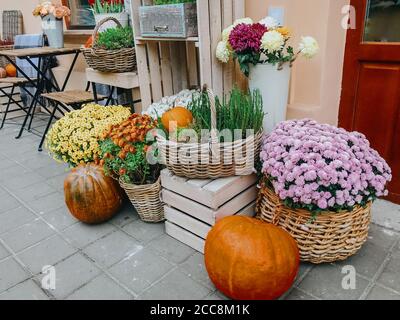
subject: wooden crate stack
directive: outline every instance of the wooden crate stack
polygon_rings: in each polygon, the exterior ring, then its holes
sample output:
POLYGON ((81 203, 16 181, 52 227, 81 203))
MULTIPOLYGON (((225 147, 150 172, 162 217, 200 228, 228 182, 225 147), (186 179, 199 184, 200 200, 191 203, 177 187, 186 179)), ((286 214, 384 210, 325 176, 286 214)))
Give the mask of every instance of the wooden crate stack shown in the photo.
POLYGON ((175 176, 167 169, 161 173, 162 188, 163 186, 162 197, 165 204, 166 226, 166 230, 167 234, 204 254, 204 246, 206 237, 208 233, 218 220, 227 216, 238 215, 254 216, 255 208, 255 202, 257 195, 257 178, 255 175, 247 176, 238 176, 213 180, 188 179, 175 176))

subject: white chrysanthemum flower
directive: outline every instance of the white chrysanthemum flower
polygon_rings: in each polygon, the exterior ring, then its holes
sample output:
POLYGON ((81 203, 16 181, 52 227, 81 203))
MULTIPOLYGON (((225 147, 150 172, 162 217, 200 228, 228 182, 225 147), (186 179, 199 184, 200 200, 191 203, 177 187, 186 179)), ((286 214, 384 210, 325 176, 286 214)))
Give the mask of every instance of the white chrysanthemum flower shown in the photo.
POLYGON ((232 25, 228 27, 223 30, 222 35, 222 40, 226 42, 228 41, 231 33, 235 26, 233 25, 232 25))
POLYGON ((231 52, 230 52, 228 43, 225 41, 220 41, 217 46, 216 51, 216 56, 218 60, 224 63, 228 63, 231 56, 231 52))
POLYGON ((240 24, 249 24, 249 25, 253 24, 253 20, 250 18, 243 18, 235 20, 233 25, 234 27, 240 24))
POLYGON ((319 51, 319 47, 318 42, 312 37, 308 36, 306 37, 302 37, 302 39, 299 46, 299 50, 303 56, 310 59, 314 57, 319 51))
POLYGON ((272 30, 274 31, 269 31, 264 34, 261 40, 261 48, 265 50, 269 53, 273 53, 282 49, 285 43, 285 39, 280 32, 276 31, 272 30))
POLYGON ((278 21, 274 18, 270 16, 268 16, 258 22, 268 28, 268 30, 271 30, 277 28, 279 25, 278 21))

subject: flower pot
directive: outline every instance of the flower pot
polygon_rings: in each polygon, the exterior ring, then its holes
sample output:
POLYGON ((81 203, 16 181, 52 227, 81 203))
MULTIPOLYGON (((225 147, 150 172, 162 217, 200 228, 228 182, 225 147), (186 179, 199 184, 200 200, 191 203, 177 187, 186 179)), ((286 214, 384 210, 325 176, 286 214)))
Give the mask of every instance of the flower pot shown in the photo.
POLYGON ((145 222, 156 223, 164 221, 164 213, 163 204, 160 199, 161 185, 161 180, 159 179, 156 183, 152 184, 142 185, 138 185, 126 183, 120 179, 119 181, 120 185, 125 191, 129 199, 135 208, 141 220, 145 222))
MULTIPOLYGON (((100 22, 104 19, 110 17, 117 19, 120 23, 122 27, 127 27, 128 25, 129 18, 128 13, 124 12, 120 13, 111 13, 99 14, 95 14, 95 21, 97 25, 100 22)), ((113 21, 109 21, 105 23, 104 23, 99 30, 99 32, 101 32, 107 29, 116 27, 115 23, 113 21)))
POLYGON ((263 99, 264 111, 265 115, 264 120, 264 131, 267 133, 271 133, 275 126, 280 122, 286 120, 287 109, 289 93, 289 89, 291 70, 289 63, 285 63, 282 70, 278 70, 278 65, 264 64, 258 64, 250 67, 249 84, 251 90, 259 89, 263 99))
POLYGON ((328 211, 320 213, 314 220, 311 211, 300 209, 292 209, 286 206, 274 191, 263 183, 258 196, 256 208, 257 218, 261 220, 278 226, 289 232, 296 241, 299 248, 301 261, 306 262, 310 262, 315 264, 330 263, 337 261, 343 261, 357 253, 365 242, 367 241, 371 218, 371 210, 372 202, 369 202, 366 207, 356 206, 352 211, 332 212, 328 211))
POLYGON ((57 19, 52 15, 50 14, 42 18, 42 29, 44 33, 47 37, 49 44, 50 47, 55 48, 63 48, 64 46, 64 41, 63 20, 61 19, 57 19))

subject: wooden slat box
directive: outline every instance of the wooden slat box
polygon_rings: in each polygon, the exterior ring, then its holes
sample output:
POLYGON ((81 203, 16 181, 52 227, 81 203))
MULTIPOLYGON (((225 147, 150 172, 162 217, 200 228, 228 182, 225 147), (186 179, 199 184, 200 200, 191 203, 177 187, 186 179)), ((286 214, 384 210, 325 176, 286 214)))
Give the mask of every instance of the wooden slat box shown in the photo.
POLYGON ((242 176, 213 180, 208 180, 188 179, 175 176, 169 170, 164 170, 161 174, 161 179, 163 188, 162 193, 162 197, 165 204, 166 226, 166 233, 200 252, 204 253, 204 240, 214 224, 220 219, 224 217, 237 214, 250 216, 254 216, 255 202, 257 195, 257 178, 255 175, 249 176, 242 176))

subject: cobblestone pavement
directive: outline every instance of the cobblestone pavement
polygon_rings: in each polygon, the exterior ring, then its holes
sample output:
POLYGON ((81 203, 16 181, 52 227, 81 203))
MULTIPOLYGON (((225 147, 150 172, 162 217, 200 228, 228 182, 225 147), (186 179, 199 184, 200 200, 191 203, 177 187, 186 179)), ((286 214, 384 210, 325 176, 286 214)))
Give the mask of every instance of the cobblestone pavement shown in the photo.
MULTIPOLYGON (((15 139, 19 126, 8 124, 0 133, 0 299, 203 299, 227 299, 213 287, 206 273, 202 255, 166 235, 163 224, 147 224, 140 221, 130 205, 126 204, 118 215, 109 222, 99 226, 87 226, 75 220, 68 212, 63 200, 63 181, 66 174, 66 167, 50 159, 46 152, 37 153, 39 137, 26 132, 20 140, 15 139), (42 290, 42 268, 46 265, 56 266, 56 290, 42 290)), ((384 201, 378 201, 373 210, 374 221, 368 241, 359 254, 343 263, 315 266, 303 264, 294 286, 282 299, 400 299, 400 235, 396 230, 400 231, 400 207, 384 201), (352 290, 343 290, 343 266, 353 265, 357 271, 356 288, 352 290)), ((44 122, 35 121, 35 127, 39 130, 43 129, 44 122)))

